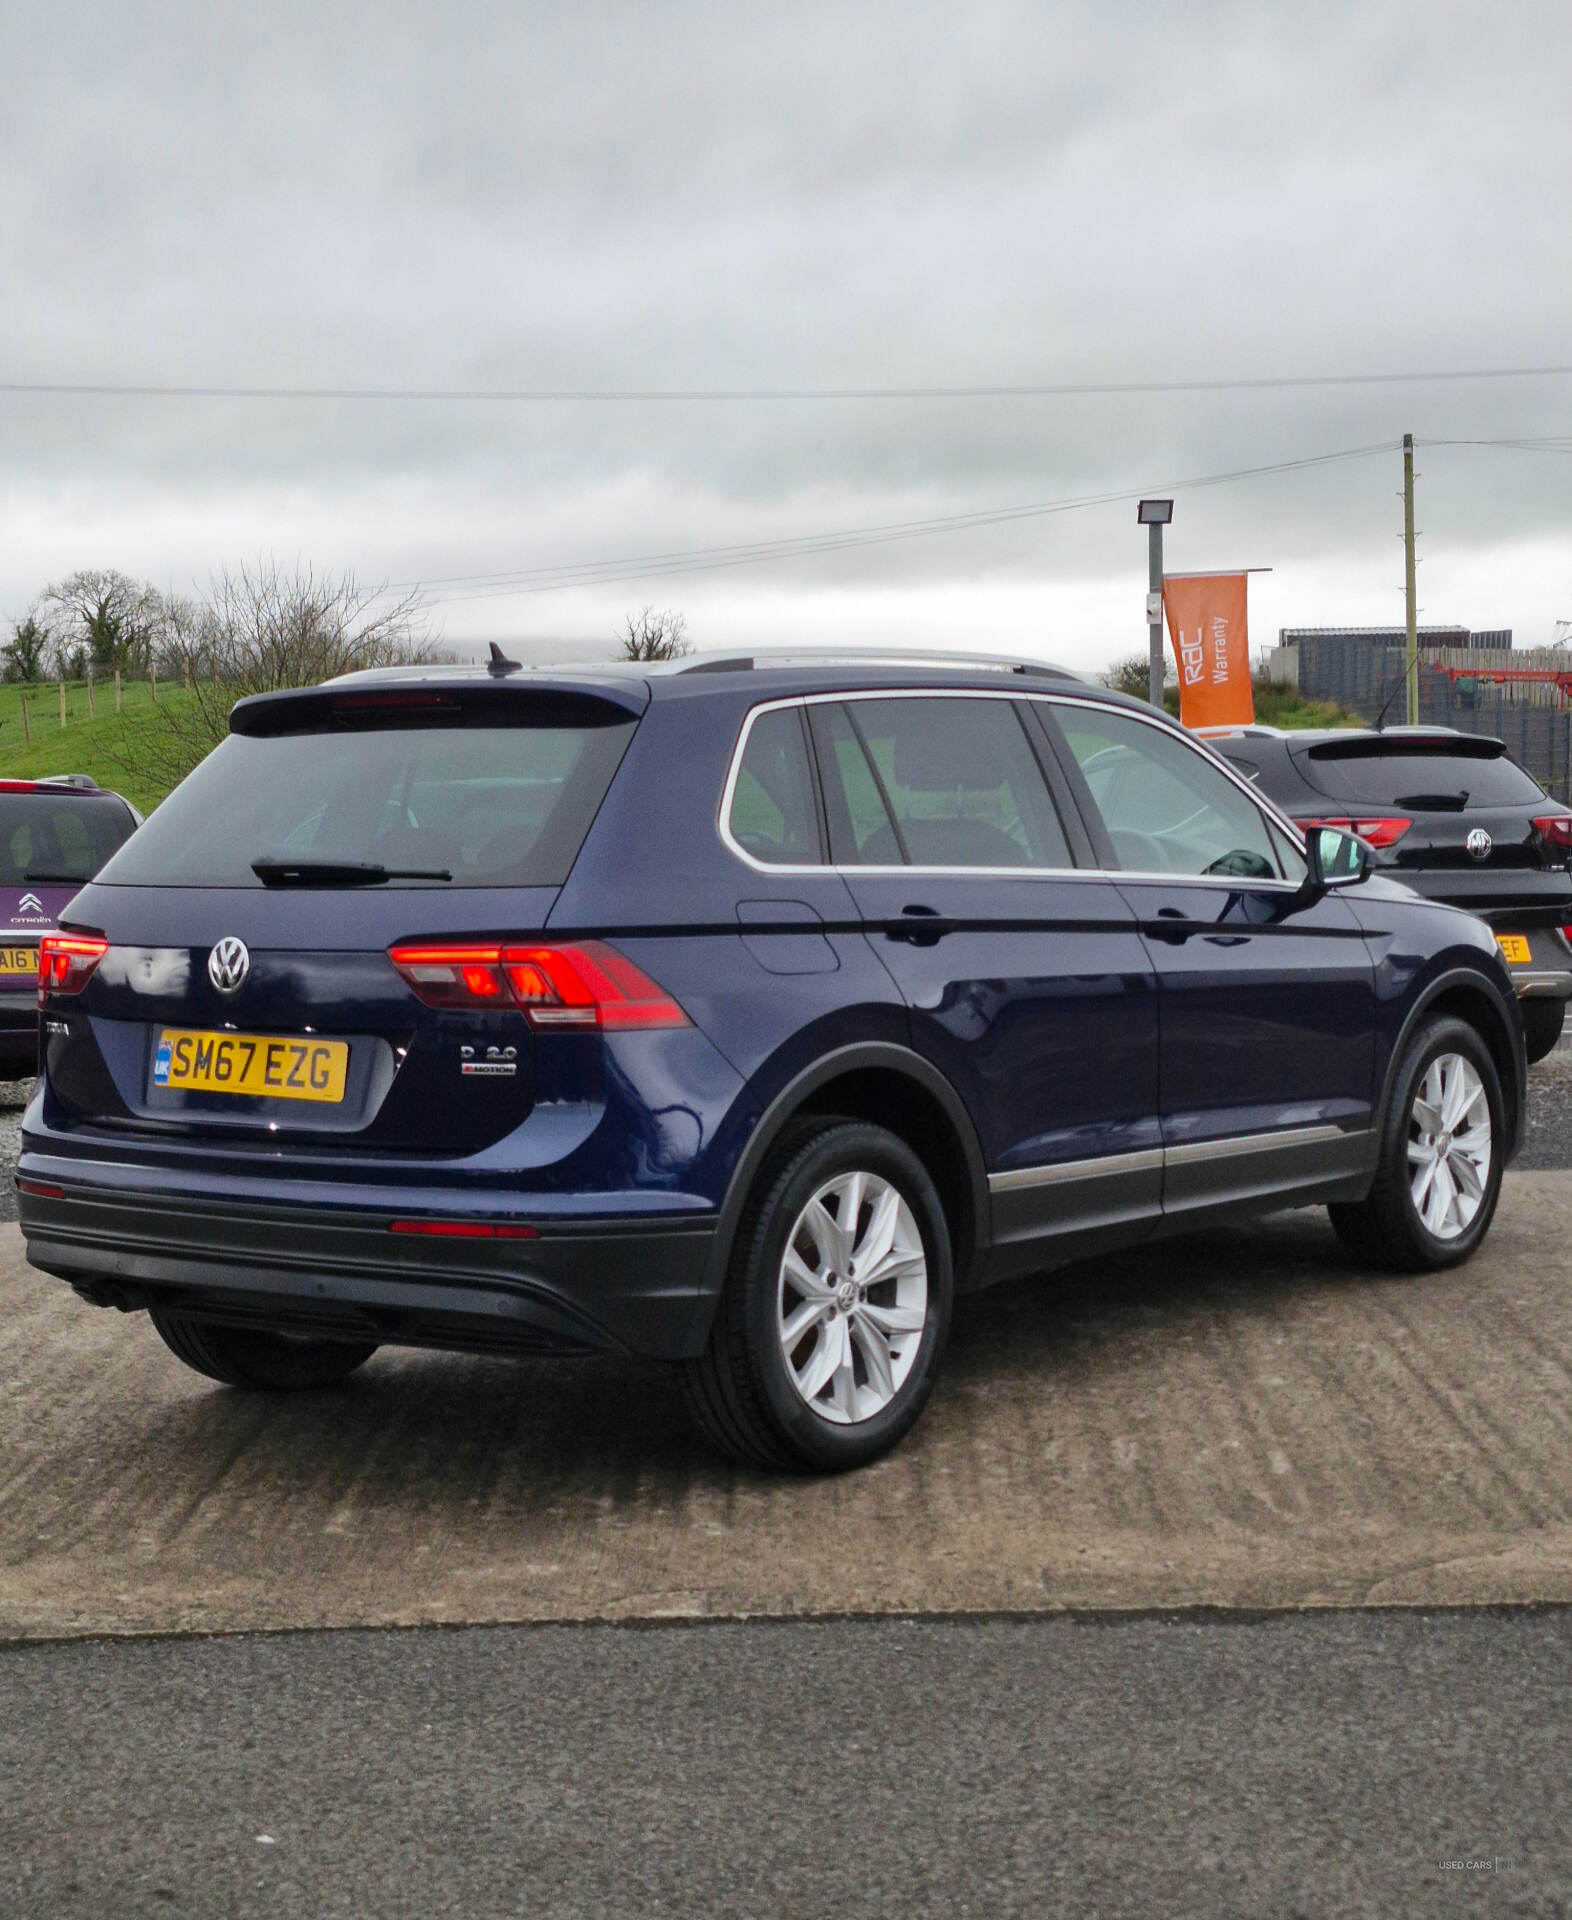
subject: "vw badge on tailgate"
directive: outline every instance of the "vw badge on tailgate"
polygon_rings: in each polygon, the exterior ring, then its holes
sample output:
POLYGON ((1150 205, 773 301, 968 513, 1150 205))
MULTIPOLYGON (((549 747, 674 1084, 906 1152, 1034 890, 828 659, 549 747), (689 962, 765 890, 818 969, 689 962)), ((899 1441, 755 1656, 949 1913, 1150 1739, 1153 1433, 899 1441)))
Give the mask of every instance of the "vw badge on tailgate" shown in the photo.
POLYGON ((237 936, 226 936, 211 949, 207 965, 208 975, 215 988, 224 993, 233 993, 245 982, 250 970, 250 956, 245 944, 237 936))
POLYGON ((1488 831, 1482 828, 1475 828, 1469 832, 1465 843, 1467 852, 1474 860, 1483 860, 1489 855, 1492 845, 1492 838, 1488 831))

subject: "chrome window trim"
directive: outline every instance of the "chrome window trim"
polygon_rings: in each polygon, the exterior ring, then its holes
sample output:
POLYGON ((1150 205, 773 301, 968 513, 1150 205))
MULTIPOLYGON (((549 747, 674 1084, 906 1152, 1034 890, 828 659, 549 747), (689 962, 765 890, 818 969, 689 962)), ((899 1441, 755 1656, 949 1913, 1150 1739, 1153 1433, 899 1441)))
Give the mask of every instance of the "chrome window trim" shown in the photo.
MULTIPOLYGON (((868 700, 939 698, 974 698, 1017 704, 1024 702, 1071 707, 1082 706, 1127 717, 1177 738, 1238 787, 1257 810, 1270 816, 1303 855, 1304 836, 1295 823, 1219 756, 1205 751, 1164 719, 1098 701, 1090 688, 1086 696, 1011 688, 914 688, 896 687, 787 695, 749 708, 735 743, 721 797, 717 822, 717 834, 730 853, 755 873, 782 876, 890 876, 1035 880, 1134 881, 1241 889, 1241 876, 1176 874, 1170 871, 1147 872, 1120 868, 1013 866, 839 865, 835 863, 774 863, 758 860, 738 843, 730 832, 730 813, 746 747, 754 722, 764 714, 788 708, 868 700)), ((1281 879, 1248 881, 1250 889, 1297 893, 1303 882, 1281 879)))
POLYGON ((1328 1123, 1199 1141, 1120 1154, 1053 1163, 988 1175, 990 1194, 1185 1165, 1241 1156, 1256 1152, 1290 1152, 1335 1141, 1368 1139, 1370 1129, 1344 1129, 1328 1123))

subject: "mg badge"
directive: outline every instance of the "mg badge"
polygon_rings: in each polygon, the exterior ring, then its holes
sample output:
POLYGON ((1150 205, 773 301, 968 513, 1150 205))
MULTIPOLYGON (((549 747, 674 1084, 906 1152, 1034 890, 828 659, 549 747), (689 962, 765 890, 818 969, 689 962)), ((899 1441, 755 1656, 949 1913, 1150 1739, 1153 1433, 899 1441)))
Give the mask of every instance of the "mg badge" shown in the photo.
POLYGON ((1491 851, 1492 839, 1488 831, 1482 828, 1475 828, 1469 832, 1465 843, 1468 854, 1477 861, 1485 859, 1491 851))
POLYGON ((224 993, 233 993, 243 985, 250 972, 250 956, 245 944, 238 937, 229 936, 220 940, 211 950, 207 965, 209 978, 216 989, 224 993))

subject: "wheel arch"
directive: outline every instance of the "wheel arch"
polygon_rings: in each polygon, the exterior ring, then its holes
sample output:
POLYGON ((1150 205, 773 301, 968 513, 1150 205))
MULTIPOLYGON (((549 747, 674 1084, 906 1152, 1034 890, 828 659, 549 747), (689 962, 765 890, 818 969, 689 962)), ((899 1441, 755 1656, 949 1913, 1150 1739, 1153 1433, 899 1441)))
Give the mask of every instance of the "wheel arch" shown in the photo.
POLYGON ((708 1261, 709 1289, 719 1298, 746 1199, 771 1152, 789 1124, 808 1116, 862 1119, 881 1126, 901 1138, 924 1163, 938 1190, 950 1228, 957 1291, 969 1287, 992 1236, 986 1169, 971 1116, 953 1087, 933 1066, 912 1050, 887 1042, 867 1042, 839 1047, 791 1079, 765 1109, 734 1169, 719 1215, 708 1261))
POLYGON ((1523 1141, 1526 1099, 1526 1063, 1516 1009, 1482 973, 1455 967, 1432 981, 1408 1013, 1387 1062, 1378 1114, 1386 1116, 1396 1074, 1409 1042, 1423 1021, 1441 1015, 1453 1015, 1474 1028, 1489 1049, 1501 1082, 1509 1137, 1504 1159, 1509 1161, 1523 1141))

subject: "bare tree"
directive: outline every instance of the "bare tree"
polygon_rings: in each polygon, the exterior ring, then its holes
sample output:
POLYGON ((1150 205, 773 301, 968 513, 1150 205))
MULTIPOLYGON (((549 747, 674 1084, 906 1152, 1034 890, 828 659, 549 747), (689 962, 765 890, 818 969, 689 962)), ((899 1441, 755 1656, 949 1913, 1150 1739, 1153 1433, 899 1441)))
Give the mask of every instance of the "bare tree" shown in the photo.
POLYGON ((682 614, 671 610, 656 613, 651 606, 646 606, 636 615, 628 615, 619 636, 621 647, 620 658, 635 661, 654 661, 674 659, 692 651, 686 637, 686 619, 682 614))
POLYGON ((434 660, 418 593, 395 597, 383 588, 362 588, 352 576, 318 575, 309 568, 284 569, 268 558, 216 574, 206 595, 195 601, 167 600, 158 643, 157 667, 166 680, 184 683, 180 696, 162 703, 162 726, 154 737, 139 730, 133 747, 139 768, 172 786, 226 735, 231 707, 248 694, 317 683, 351 671, 434 660))

